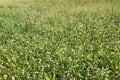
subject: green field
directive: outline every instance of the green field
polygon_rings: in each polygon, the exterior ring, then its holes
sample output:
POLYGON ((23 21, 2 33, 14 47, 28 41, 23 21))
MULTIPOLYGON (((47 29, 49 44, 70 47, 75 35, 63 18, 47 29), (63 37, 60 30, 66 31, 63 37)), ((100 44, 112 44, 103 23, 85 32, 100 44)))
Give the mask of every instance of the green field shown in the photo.
POLYGON ((120 0, 0 0, 0 80, 120 80, 120 0))

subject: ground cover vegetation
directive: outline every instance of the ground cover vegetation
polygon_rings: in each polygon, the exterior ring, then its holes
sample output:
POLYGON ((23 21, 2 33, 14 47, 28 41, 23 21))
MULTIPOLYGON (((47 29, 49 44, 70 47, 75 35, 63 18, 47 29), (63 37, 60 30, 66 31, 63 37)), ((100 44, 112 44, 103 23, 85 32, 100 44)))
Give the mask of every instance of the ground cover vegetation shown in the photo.
POLYGON ((0 0, 0 80, 120 80, 120 0, 0 0))

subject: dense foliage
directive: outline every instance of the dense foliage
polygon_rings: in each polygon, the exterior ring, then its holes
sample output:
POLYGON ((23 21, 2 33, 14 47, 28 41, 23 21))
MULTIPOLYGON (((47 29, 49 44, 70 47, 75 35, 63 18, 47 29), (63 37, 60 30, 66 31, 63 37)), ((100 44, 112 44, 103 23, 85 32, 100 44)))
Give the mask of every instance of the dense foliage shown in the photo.
POLYGON ((1 0, 0 3, 0 80, 120 80, 120 5, 120 0, 5 0, 7 1, 1 0))

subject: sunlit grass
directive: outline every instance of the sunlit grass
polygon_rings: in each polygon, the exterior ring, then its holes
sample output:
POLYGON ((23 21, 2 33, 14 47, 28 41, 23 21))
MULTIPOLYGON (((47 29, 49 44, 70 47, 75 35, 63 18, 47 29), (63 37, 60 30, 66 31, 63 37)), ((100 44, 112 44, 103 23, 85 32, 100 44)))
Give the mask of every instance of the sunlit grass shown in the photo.
POLYGON ((3 80, 119 80, 120 78, 120 35, 119 37, 120 31, 120 11, 119 0, 88 0, 0 0, 0 79, 3 80))

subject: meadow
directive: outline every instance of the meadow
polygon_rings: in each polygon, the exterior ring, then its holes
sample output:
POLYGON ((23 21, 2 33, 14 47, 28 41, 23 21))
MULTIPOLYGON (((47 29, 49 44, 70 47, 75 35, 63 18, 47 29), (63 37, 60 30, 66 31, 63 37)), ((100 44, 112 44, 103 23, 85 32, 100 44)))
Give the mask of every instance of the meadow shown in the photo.
POLYGON ((120 0, 0 0, 0 80, 120 80, 120 0))

